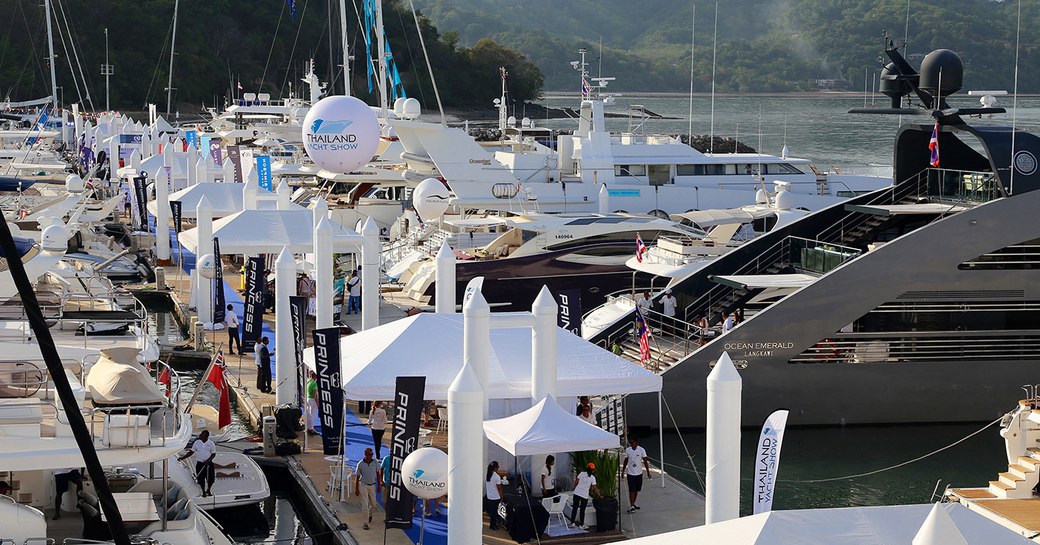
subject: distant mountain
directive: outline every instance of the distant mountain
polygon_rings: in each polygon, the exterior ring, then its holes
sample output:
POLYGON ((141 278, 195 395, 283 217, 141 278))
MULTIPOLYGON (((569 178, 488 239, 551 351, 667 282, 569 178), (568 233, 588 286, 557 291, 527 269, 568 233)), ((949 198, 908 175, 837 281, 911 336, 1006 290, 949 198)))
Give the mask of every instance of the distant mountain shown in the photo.
MULTIPOLYGON (((689 90, 691 19, 696 4, 696 26, 694 67, 695 91, 710 91, 715 2, 660 0, 522 0, 415 0, 418 8, 444 32, 456 32, 464 45, 488 36, 527 55, 545 74, 545 89, 577 91, 580 84, 568 61, 576 59, 579 46, 589 49, 593 75, 597 74, 602 60, 602 74, 618 77, 611 87, 620 90, 685 92, 689 90)), ((906 0, 729 0, 718 3, 718 36, 716 89, 723 92, 770 92, 818 89, 817 80, 829 80, 825 85, 857 91, 879 71, 884 29, 900 44, 908 21, 906 0)), ((959 52, 966 65, 965 87, 1013 89, 1017 2, 992 0, 914 0, 910 5, 908 36, 910 58, 917 59, 933 49, 946 48, 959 52)), ((1040 92, 1040 3, 1023 2, 1019 84, 1020 92, 1040 92)))

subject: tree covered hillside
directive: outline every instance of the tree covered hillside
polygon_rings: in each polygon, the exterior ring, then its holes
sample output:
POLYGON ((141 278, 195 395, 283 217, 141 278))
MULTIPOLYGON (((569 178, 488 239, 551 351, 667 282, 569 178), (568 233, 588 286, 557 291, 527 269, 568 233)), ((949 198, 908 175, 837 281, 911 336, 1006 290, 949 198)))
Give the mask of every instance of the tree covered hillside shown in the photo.
MULTIPOLYGON (((526 54, 545 74, 546 90, 577 90, 579 83, 567 61, 577 58, 576 50, 583 46, 591 52, 593 74, 599 71, 599 49, 602 42, 602 74, 619 78, 610 85, 616 89, 683 92, 689 89, 691 18, 696 4, 695 91, 710 91, 715 1, 630 0, 523 0, 416 0, 416 4, 443 30, 457 31, 463 44, 489 36, 526 54)), ((814 89, 813 79, 845 79, 850 90, 863 90, 865 69, 869 76, 881 69, 882 31, 887 31, 901 44, 907 24, 907 0, 728 0, 718 3, 718 36, 716 89, 725 92, 776 92, 814 89)), ((1013 80, 1018 2, 991 0, 909 0, 908 52, 914 60, 936 48, 957 50, 966 63, 965 87, 1013 89, 1013 80)), ((1040 92, 1040 2, 1023 2, 1019 86, 1021 92, 1040 92)))

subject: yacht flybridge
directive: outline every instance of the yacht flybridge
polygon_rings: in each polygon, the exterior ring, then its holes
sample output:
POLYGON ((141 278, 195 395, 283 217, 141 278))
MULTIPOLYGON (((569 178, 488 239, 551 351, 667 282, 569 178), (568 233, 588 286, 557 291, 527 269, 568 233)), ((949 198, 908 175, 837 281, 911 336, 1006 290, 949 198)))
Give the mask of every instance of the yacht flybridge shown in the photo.
MULTIPOLYGON (((790 408, 792 424, 850 424, 989 420, 1003 413, 1008 395, 1024 383, 1035 383, 1040 350, 1040 297, 1036 258, 1040 244, 1040 223, 1031 220, 1040 206, 1039 137, 1010 127, 968 124, 969 115, 1003 113, 1001 108, 951 109, 944 99, 962 86, 961 60, 951 50, 937 50, 926 57, 918 74, 892 46, 885 51, 892 61, 884 70, 882 90, 892 98, 892 107, 879 113, 932 116, 923 123, 903 124, 896 136, 894 162, 896 185, 827 208, 755 240, 727 254, 672 287, 679 301, 678 336, 656 335, 653 363, 664 368, 664 396, 684 403, 674 416, 681 427, 704 426, 705 378, 722 353, 727 351, 740 370, 744 383, 743 424, 756 426, 776 407, 790 408), (726 313, 743 314, 744 320, 730 331, 705 332, 698 325, 704 317, 714 330, 726 313), (902 107, 903 98, 913 93, 924 109, 902 107), (936 139, 939 153, 933 154, 928 141, 936 139)), ((630 423, 652 426, 657 399, 630 398, 630 423)), ((603 329, 593 340, 604 343, 627 338, 631 317, 603 329)))

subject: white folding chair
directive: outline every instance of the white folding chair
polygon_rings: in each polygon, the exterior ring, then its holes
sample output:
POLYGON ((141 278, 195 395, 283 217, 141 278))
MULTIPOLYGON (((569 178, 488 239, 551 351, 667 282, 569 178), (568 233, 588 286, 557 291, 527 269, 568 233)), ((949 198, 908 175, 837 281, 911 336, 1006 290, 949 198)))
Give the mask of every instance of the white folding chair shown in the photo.
POLYGON ((550 498, 546 498, 542 500, 543 506, 548 510, 550 524, 552 524, 554 517, 559 520, 559 523, 562 527, 567 528, 568 524, 564 514, 566 504, 569 498, 569 494, 562 493, 550 498))
POLYGON ((436 433, 439 433, 447 430, 448 424, 448 409, 440 406, 437 410, 438 418, 436 433))

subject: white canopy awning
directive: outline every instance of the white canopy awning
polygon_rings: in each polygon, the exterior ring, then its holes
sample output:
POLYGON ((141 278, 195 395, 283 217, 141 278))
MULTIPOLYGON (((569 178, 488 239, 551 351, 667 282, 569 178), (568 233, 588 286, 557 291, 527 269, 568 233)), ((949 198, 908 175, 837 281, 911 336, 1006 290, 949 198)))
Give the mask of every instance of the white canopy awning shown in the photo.
POLYGON ((496 217, 481 217, 479 218, 471 218, 463 219, 459 218, 453 219, 445 219, 444 222, 449 225, 459 227, 484 227, 496 225, 504 225, 507 223, 504 219, 496 217))
POLYGON ((513 416, 484 422, 484 430, 488 439, 501 447, 514 456, 533 455, 554 453, 618 448, 621 443, 618 436, 595 426, 562 408, 552 397, 548 396, 531 408, 513 416))
MULTIPOLYGON (((448 388, 461 368, 463 360, 463 315, 421 313, 340 339, 341 380, 346 398, 354 400, 385 400, 394 398, 396 376, 426 376, 426 399, 447 399, 448 388)), ((661 390, 661 377, 565 330, 557 328, 557 393, 558 397, 656 392, 661 390)), ((489 399, 529 399, 531 395, 531 333, 529 329, 492 329, 489 377, 489 399)), ((314 369, 314 350, 311 346, 304 351, 304 361, 309 368, 314 369)))
MULTIPOLYGON (((906 505, 777 511, 773 511, 712 524, 619 542, 616 545, 685 545, 693 543, 724 543, 730 545, 884 545, 896 543, 911 544, 933 506, 929 504, 917 505, 906 505)), ((968 545, 1027 545, 1033 542, 959 504, 947 503, 938 506, 945 510, 968 545)))
MULTIPOLYGON (((221 253, 226 254, 255 255, 267 253, 278 254, 285 245, 294 253, 313 253, 314 222, 312 209, 297 209, 295 210, 249 210, 241 211, 213 222, 213 236, 219 238, 221 253)), ((363 240, 362 236, 332 221, 334 231, 333 240, 333 250, 339 252, 356 252, 363 240)), ((179 238, 180 244, 192 252, 197 252, 197 227, 182 232, 179 238)))
MULTIPOLYGON (((214 217, 224 217, 243 210, 242 184, 234 183, 204 182, 196 184, 172 193, 168 196, 170 201, 180 201, 182 205, 182 217, 186 219, 196 219, 196 208, 203 195, 207 198, 213 210, 214 217)), ((152 214, 156 214, 156 201, 152 200, 147 205, 148 209, 152 214)))

